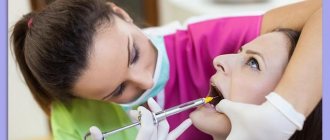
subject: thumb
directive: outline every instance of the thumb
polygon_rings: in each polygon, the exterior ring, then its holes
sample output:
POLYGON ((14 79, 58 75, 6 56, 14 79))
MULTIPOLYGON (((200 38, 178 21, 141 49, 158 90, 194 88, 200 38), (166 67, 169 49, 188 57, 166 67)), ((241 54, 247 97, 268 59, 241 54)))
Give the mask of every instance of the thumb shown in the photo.
POLYGON ((216 110, 219 112, 227 114, 228 113, 233 110, 231 109, 236 107, 233 106, 235 106, 233 102, 227 99, 224 99, 220 101, 216 106, 216 110))
POLYGON ((225 99, 221 100, 216 106, 216 109, 217 111, 225 114, 230 118, 232 117, 230 116, 235 116, 241 114, 243 114, 242 111, 248 111, 248 109, 252 106, 257 106, 255 105, 242 103, 236 102, 231 101, 227 99, 225 99))
POLYGON ((137 118, 139 118, 139 111, 135 110, 130 110, 129 112, 129 116, 133 119, 131 120, 137 121, 141 121, 137 118))
POLYGON ((141 111, 141 117, 140 115, 141 119, 140 121, 141 123, 141 127, 137 135, 136 140, 146 140, 151 138, 154 130, 154 126, 153 117, 151 112, 145 108, 141 106, 140 105, 137 109, 140 113, 141 111))

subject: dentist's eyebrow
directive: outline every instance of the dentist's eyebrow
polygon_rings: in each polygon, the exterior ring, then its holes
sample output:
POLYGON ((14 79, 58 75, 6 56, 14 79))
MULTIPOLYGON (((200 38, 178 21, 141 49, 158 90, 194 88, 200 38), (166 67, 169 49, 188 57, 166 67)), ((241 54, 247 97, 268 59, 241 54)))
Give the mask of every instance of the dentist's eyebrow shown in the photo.
POLYGON ((127 46, 128 52, 128 61, 127 65, 129 68, 130 60, 130 54, 131 56, 130 51, 130 46, 129 48, 130 44, 130 40, 128 35, 128 42, 127 46))
MULTIPOLYGON (((117 88, 112 92, 101 99, 102 100, 104 100, 108 98, 113 97, 111 96, 118 94, 116 93, 120 91, 117 89, 119 89, 118 85, 117 88)), ((129 68, 130 60, 130 46, 129 48, 130 44, 130 40, 128 35, 128 42, 127 46, 128 54, 128 64, 127 64, 129 68)))

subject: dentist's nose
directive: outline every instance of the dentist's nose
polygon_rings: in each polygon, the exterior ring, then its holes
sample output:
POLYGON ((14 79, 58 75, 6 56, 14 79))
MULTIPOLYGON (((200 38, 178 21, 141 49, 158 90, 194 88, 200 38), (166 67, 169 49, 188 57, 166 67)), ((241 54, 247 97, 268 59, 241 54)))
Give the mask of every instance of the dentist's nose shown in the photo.
POLYGON ((131 82, 135 84, 135 86, 136 86, 144 90, 146 90, 152 88, 154 83, 153 80, 153 79, 152 75, 149 75, 145 73, 141 73, 139 74, 131 74, 131 82))

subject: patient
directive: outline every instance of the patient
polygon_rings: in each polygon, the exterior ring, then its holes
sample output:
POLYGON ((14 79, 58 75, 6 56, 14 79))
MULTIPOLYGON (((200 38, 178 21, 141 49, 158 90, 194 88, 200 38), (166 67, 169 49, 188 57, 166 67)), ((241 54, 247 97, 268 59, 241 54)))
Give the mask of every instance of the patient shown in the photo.
MULTIPOLYGON (((261 104, 266 100, 265 96, 273 90, 279 81, 288 63, 293 51, 299 37, 299 33, 289 29, 278 29, 273 32, 261 36, 243 46, 241 50, 236 54, 221 55, 215 58, 213 62, 214 68, 218 71, 211 78, 211 86, 209 94, 211 96, 220 96, 219 100, 225 98, 234 101, 253 104, 261 104)), ((226 139, 230 131, 231 125, 229 119, 223 114, 216 111, 213 104, 206 104, 190 114, 193 124, 200 130, 213 136, 214 139, 226 139)), ((321 101, 310 116, 306 120, 303 130, 295 133, 290 139, 322 139, 321 118, 321 101)))

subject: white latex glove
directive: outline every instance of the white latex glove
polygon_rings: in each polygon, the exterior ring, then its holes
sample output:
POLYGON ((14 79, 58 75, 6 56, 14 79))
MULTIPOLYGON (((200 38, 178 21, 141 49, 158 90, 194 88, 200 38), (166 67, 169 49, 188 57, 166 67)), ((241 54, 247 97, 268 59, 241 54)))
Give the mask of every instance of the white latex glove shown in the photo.
MULTIPOLYGON (((138 106, 138 111, 133 110, 129 113, 132 117, 137 119, 139 115, 138 116, 138 112, 139 110, 141 113, 141 127, 138 133, 136 140, 174 140, 178 137, 190 126, 191 126, 192 122, 190 119, 188 119, 184 121, 175 129, 169 133, 169 125, 166 119, 159 122, 158 125, 153 123, 153 118, 151 112, 145 108, 141 106, 139 108, 138 106)), ((149 98, 147 103, 149 107, 152 112, 158 112, 163 110, 161 108, 153 98, 149 98)))
POLYGON ((94 140, 103 140, 103 136, 101 131, 100 130, 100 129, 95 126, 91 126, 93 127, 90 127, 91 139, 94 140))
MULTIPOLYGON (((153 121, 153 117, 151 112, 144 107, 140 106, 137 110, 134 110, 130 111, 130 116, 135 119, 136 119, 137 122, 139 115, 139 111, 141 114, 141 127, 137 135, 136 140, 173 140, 180 136, 190 125, 191 127, 192 121, 188 119, 184 121, 175 129, 169 133, 169 125, 167 121, 167 120, 160 121, 158 124, 154 124, 153 121)), ((103 137, 101 132, 97 127, 93 126, 90 129, 91 136, 92 140, 103 140, 103 137)), ((148 104, 152 112, 158 112, 162 110, 160 106, 158 105, 154 99, 150 98, 149 100, 148 98, 148 104)))
POLYGON ((305 118, 302 114, 296 111, 290 103, 289 103, 283 98, 274 92, 273 92, 266 96, 267 101, 261 105, 256 105, 240 103, 234 102, 224 99, 216 106, 216 111, 222 112, 228 116, 231 122, 232 128, 227 140, 286 140, 290 138, 297 129, 300 130, 302 129, 305 118))

